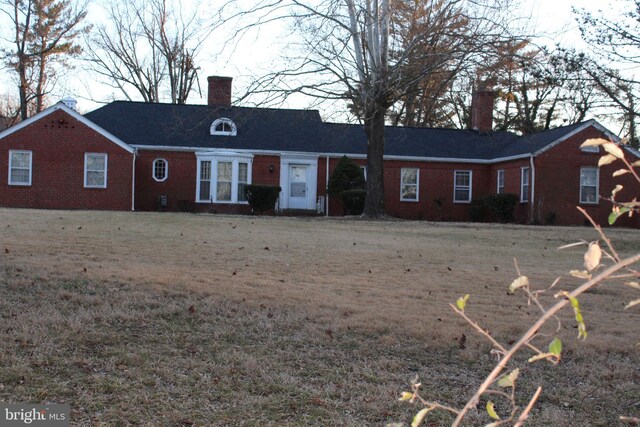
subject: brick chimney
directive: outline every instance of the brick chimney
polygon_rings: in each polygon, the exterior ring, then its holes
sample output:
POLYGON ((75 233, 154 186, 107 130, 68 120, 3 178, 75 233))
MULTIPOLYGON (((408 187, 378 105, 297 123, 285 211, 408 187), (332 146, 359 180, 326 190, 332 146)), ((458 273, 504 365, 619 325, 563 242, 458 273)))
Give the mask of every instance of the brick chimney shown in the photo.
POLYGON ((212 106, 231 107, 232 82, 232 77, 214 76, 210 76, 207 78, 208 82, 208 105, 212 106))
POLYGON ((484 133, 491 132, 493 129, 493 112, 495 93, 491 90, 479 90, 474 92, 472 96, 471 115, 471 129, 484 133))

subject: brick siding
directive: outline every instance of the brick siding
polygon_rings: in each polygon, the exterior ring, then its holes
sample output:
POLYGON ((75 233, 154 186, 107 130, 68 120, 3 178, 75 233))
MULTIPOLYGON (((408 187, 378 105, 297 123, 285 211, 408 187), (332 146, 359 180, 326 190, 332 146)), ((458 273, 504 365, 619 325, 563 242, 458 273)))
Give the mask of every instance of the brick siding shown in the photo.
POLYGON ((130 210, 132 201, 132 154, 92 129, 86 126, 62 110, 57 110, 0 140, 0 206, 28 208, 71 209, 130 210), (32 184, 28 186, 8 185, 9 150, 27 150, 32 152, 32 184), (84 188, 84 169, 85 153, 104 153, 108 154, 107 169, 107 188, 84 188))

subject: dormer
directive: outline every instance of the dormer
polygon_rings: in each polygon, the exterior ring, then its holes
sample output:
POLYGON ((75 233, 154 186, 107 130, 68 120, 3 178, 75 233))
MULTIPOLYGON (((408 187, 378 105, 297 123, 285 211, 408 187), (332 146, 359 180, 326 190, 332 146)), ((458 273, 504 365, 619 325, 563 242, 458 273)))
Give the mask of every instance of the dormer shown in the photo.
POLYGON ((227 118, 220 118, 215 120, 212 124, 210 128, 210 135, 229 136, 237 136, 237 129, 235 123, 231 120, 227 118))

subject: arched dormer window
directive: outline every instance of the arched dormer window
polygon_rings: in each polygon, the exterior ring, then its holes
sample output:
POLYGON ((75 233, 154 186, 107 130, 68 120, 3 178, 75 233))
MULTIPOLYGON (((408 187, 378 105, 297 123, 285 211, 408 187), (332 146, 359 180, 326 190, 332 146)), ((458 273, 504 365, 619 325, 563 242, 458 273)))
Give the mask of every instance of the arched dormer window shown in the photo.
POLYGON ((237 130, 236 126, 233 121, 227 118, 219 118, 214 121, 211 126, 210 131, 210 135, 233 136, 237 136, 237 130))

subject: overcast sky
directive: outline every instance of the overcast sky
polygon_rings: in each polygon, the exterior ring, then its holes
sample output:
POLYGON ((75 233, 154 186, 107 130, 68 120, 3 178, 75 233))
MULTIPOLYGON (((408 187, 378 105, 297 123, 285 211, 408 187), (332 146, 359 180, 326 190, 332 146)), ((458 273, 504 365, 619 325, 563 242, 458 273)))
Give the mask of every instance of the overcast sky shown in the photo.
MULTIPOLYGON (((258 33, 245 37, 235 50, 228 49, 220 55, 219 46, 220 35, 214 34, 205 53, 200 60, 200 82, 203 92, 203 97, 195 93, 190 95, 189 102, 196 104, 206 102, 206 77, 210 75, 222 75, 234 77, 234 85, 239 89, 250 74, 259 74, 261 70, 268 70, 270 62, 278 59, 278 41, 277 32, 282 31, 275 27, 265 28, 258 33)), ((538 33, 543 34, 542 42, 551 45, 557 42, 567 45, 580 44, 580 35, 572 11, 572 6, 593 10, 602 9, 611 10, 607 2, 592 0, 522 0, 522 6, 518 13, 525 17, 528 25, 538 33)), ((52 103, 65 96, 72 96, 78 99, 78 107, 81 112, 90 111, 100 105, 92 100, 108 102, 115 98, 124 99, 121 94, 95 81, 92 75, 77 69, 71 71, 62 80, 50 98, 52 103)), ((0 79, 0 93, 9 93, 17 95, 16 90, 5 72, 0 79)), ((91 10, 90 20, 96 22, 99 17, 96 12, 100 9, 94 6, 91 10)), ((305 108, 304 101, 297 101, 296 105, 289 105, 298 108, 305 108)))

